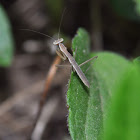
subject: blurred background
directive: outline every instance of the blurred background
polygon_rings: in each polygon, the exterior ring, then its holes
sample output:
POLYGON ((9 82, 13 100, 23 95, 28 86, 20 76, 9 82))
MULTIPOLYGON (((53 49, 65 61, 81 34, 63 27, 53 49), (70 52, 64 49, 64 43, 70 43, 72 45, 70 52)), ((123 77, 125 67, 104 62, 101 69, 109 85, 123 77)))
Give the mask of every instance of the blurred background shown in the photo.
POLYGON ((91 40, 91 52, 100 51, 112 51, 124 56, 129 59, 135 58, 140 55, 140 0, 60 0, 0 0, 0 70, 0 139, 3 140, 57 140, 70 140, 67 123, 68 109, 66 102, 66 95, 68 82, 70 74, 70 69, 66 68, 56 68, 55 65, 60 64, 68 64, 68 62, 62 62, 55 52, 56 48, 52 44, 53 40, 49 38, 34 32, 20 29, 29 29, 44 33, 54 38, 57 38, 58 32, 60 27, 60 36, 65 39, 64 43, 70 52, 71 42, 79 27, 85 28, 89 33, 91 40))

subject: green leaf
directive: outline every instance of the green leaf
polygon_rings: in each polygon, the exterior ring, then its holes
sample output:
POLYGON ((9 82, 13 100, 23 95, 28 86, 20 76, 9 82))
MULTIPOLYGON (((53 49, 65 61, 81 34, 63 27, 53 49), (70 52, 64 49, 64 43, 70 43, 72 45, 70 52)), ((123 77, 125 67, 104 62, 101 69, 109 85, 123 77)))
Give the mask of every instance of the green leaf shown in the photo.
POLYGON ((8 66, 10 65, 12 60, 13 54, 13 39, 11 34, 11 30, 9 21, 5 13, 3 8, 0 5, 0 66, 4 66, 2 67, 8 66))
POLYGON ((140 56, 136 58, 133 60, 134 63, 139 65, 140 67, 140 56))
POLYGON ((88 33, 84 30, 80 28, 72 43, 73 50, 77 50, 76 53, 76 58, 75 58, 77 63, 80 64, 91 57, 97 55, 98 57, 96 61, 94 61, 94 65, 88 64, 84 64, 86 65, 81 67, 81 68, 84 74, 89 65, 91 67, 87 73, 85 74, 90 83, 90 87, 89 89, 84 85, 75 72, 72 72, 71 77, 69 84, 69 88, 67 94, 67 103, 69 107, 69 116, 68 120, 69 128, 70 133, 73 140, 96 140, 101 138, 104 124, 104 122, 107 110, 110 103, 110 99, 112 95, 112 92, 117 82, 118 84, 121 78, 121 77, 130 64, 131 63, 124 58, 116 54, 110 52, 106 52, 91 54, 89 52, 90 43, 88 33))
POLYGON ((105 127, 104 140, 140 140, 140 132, 139 134, 140 128, 140 75, 139 68, 137 65, 133 65, 127 69, 123 77, 123 78, 118 85, 117 84, 115 89, 114 87, 114 93, 112 99, 111 107, 109 111, 108 119, 106 120, 105 127))
POLYGON ((140 17, 140 0, 134 0, 136 4, 136 10, 140 17))

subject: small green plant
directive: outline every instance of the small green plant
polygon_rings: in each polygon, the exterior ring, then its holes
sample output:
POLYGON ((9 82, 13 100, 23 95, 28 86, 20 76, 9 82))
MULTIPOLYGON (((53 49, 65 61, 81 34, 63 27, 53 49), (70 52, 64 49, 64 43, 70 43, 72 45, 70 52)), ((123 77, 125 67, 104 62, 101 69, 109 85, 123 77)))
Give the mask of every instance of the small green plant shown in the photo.
POLYGON ((14 46, 13 39, 11 33, 11 29, 9 21, 7 16, 3 8, 0 5, 0 66, 5 67, 10 65, 12 61, 13 55, 13 50, 14 46))
POLYGON ((98 56, 98 60, 94 61, 94 65, 88 64, 84 65, 81 69, 85 74, 87 67, 91 66, 89 70, 86 74, 86 76, 90 83, 90 88, 88 89, 81 81, 75 72, 72 72, 68 90, 67 95, 67 103, 69 107, 69 114, 68 121, 69 129, 71 136, 73 140, 110 140, 114 139, 118 140, 139 140, 140 138, 139 130, 140 130, 140 96, 140 74, 139 63, 133 63, 129 61, 125 58, 117 54, 110 52, 106 52, 90 53, 90 42, 88 34, 84 29, 80 28, 77 33, 73 40, 72 45, 72 49, 76 50, 76 61, 79 65, 86 60, 96 55, 98 56))

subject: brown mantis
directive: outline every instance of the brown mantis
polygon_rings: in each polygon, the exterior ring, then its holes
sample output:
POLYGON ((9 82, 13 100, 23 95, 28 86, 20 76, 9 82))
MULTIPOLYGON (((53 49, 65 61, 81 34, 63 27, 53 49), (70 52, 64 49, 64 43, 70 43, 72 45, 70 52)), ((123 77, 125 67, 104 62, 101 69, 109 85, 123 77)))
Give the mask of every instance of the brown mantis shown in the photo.
POLYGON ((86 85, 89 89, 90 85, 85 75, 82 71, 80 67, 81 66, 95 58, 97 58, 97 56, 93 57, 90 59, 84 62, 78 66, 78 65, 75 60, 72 56, 67 50, 67 49, 62 42, 64 41, 63 38, 59 38, 60 28, 64 14, 64 13, 66 9, 67 8, 65 8, 62 15, 60 22, 58 34, 58 39, 56 40, 50 36, 43 33, 28 29, 21 29, 24 30, 35 32, 48 37, 54 40, 53 45, 58 45, 61 52, 62 52, 63 56, 57 51, 56 52, 62 59, 66 60, 66 56, 67 57, 72 66, 74 70, 85 85, 86 85))
POLYGON ((58 35, 58 39, 56 40, 48 35, 47 35, 43 33, 28 29, 20 29, 23 30, 30 31, 41 34, 42 35, 46 36, 54 40, 53 45, 58 45, 60 50, 64 56, 64 57, 57 52, 59 51, 56 51, 59 56, 65 60, 66 60, 66 56, 67 57, 73 68, 74 69, 81 80, 89 89, 90 85, 85 75, 82 71, 80 67, 81 66, 85 64, 95 58, 97 58, 97 56, 93 57, 90 59, 86 61, 79 65, 77 63, 70 53, 67 51, 67 49, 62 42, 64 41, 63 38, 60 38, 59 40, 59 33, 58 35))
MULTIPOLYGON (((63 42, 63 38, 61 38, 59 39, 54 41, 53 44, 55 45, 59 45, 59 48, 61 51, 68 59, 74 69, 79 77, 85 85, 86 85, 89 89, 90 85, 86 77, 82 71, 80 67, 80 65, 79 67, 75 60, 72 56, 67 50, 67 49, 64 45, 64 44, 60 42, 63 42)), ((82 65, 90 61, 95 58, 97 58, 97 56, 94 57, 81 64, 82 65)))
POLYGON ((63 56, 57 51, 56 52, 62 59, 66 60, 66 56, 67 57, 72 66, 74 70, 74 72, 75 70, 77 74, 83 83, 84 83, 89 89, 90 85, 85 75, 82 71, 80 67, 81 66, 95 58, 97 58, 97 56, 93 57, 90 59, 86 61, 79 65, 77 63, 70 53, 67 51, 67 49, 62 42, 64 41, 63 38, 59 38, 60 28, 64 14, 64 13, 66 9, 67 8, 65 8, 61 17, 59 28, 58 35, 58 39, 56 40, 50 36, 40 32, 28 29, 20 29, 23 30, 31 31, 37 33, 38 33, 42 35, 46 36, 54 40, 53 45, 58 45, 61 52, 62 52, 63 56))
POLYGON ((64 14, 64 13, 66 9, 64 9, 61 19, 59 27, 58 35, 58 39, 53 42, 53 45, 58 45, 60 50, 64 55, 64 57, 58 53, 58 51, 55 52, 63 58, 66 59, 65 56, 67 57, 73 68, 76 72, 79 77, 85 85, 86 85, 89 89, 90 85, 85 75, 82 71, 80 67, 81 66, 95 58, 97 58, 97 56, 94 57, 86 61, 80 65, 78 67, 78 65, 75 60, 72 56, 67 50, 67 49, 62 42, 64 41, 63 38, 59 38, 60 28, 64 14))

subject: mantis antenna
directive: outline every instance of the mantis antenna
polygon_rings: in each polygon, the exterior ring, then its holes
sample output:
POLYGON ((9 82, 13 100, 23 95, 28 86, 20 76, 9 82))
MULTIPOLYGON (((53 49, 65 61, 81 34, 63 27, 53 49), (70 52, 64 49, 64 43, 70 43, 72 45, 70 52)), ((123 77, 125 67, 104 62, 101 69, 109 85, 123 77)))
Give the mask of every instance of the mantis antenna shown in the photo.
POLYGON ((35 31, 36 30, 26 29, 18 29, 21 30, 34 32, 39 34, 50 38, 54 40, 56 40, 54 38, 48 35, 41 32, 35 31))
MULTIPOLYGON (((79 77, 85 85, 86 85, 89 89, 90 85, 86 77, 80 68, 80 67, 75 60, 67 50, 67 49, 62 42, 63 42, 63 38, 60 38, 59 40, 59 36, 60 30, 61 25, 65 10, 67 9, 65 8, 61 18, 60 25, 59 24, 58 38, 57 40, 56 40, 50 36, 40 32, 29 29, 20 29, 22 30, 31 31, 45 36, 50 38, 54 40, 53 44, 56 45, 58 45, 60 50, 61 50, 62 53, 66 56, 76 72, 79 77)), ((82 65, 88 62, 94 58, 97 58, 97 56, 94 57, 88 60, 82 64, 80 65, 82 65)))
POLYGON ((60 22, 58 33, 58 38, 59 40, 60 29, 64 15, 64 14, 66 10, 66 7, 63 11, 60 22))
MULTIPOLYGON (((18 29, 21 30, 34 32, 39 34, 50 38, 54 40, 54 41, 56 40, 52 37, 48 35, 41 32, 30 29, 18 29)), ((58 38, 59 40, 60 29, 64 15, 64 14, 66 10, 66 7, 63 11, 60 22, 58 33, 58 38)))

